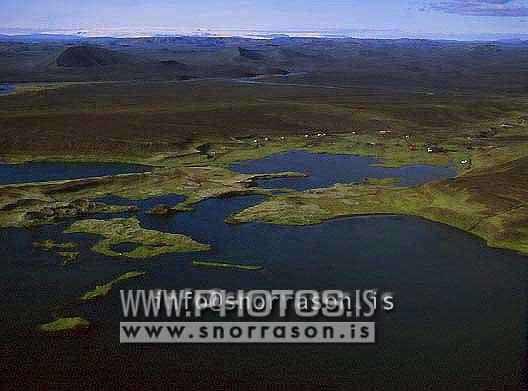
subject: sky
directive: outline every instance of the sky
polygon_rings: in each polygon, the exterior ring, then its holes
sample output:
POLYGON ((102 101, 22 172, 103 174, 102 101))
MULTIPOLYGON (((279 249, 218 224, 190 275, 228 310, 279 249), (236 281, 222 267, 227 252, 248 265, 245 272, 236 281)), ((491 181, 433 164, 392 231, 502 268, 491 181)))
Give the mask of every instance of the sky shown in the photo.
POLYGON ((200 0, 196 1, 164 0, 143 1, 139 0, 0 0, 0 33, 24 33, 33 32, 74 33, 81 32, 87 35, 139 36, 143 35, 189 33, 206 33, 232 35, 242 31, 279 32, 313 32, 363 37, 367 36, 387 38, 409 37, 470 39, 495 36, 509 38, 528 37, 528 0, 342 0, 200 0))

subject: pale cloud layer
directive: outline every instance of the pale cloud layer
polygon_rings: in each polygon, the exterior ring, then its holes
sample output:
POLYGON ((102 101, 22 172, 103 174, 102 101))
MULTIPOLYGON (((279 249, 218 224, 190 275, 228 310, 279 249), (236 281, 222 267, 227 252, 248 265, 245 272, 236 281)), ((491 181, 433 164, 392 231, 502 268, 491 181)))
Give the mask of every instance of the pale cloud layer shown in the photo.
POLYGON ((339 0, 202 0, 198 1, 176 0, 0 0, 0 15, 5 16, 0 22, 0 32, 81 32, 85 35, 109 34, 119 36, 154 34, 179 34, 218 35, 243 33, 243 35, 265 35, 273 33, 290 33, 300 36, 347 36, 385 38, 398 38, 405 37, 463 39, 525 38, 527 34, 528 0, 339 0))
POLYGON ((528 5, 512 0, 452 0, 437 3, 432 5, 431 9, 448 13, 472 16, 483 16, 506 17, 519 17, 528 16, 528 5))

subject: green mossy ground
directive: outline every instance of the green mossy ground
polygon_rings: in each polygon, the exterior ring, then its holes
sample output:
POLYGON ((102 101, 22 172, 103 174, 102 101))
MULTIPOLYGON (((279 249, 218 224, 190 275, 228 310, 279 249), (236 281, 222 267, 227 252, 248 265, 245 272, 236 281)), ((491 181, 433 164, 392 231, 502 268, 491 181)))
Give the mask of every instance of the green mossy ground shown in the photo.
POLYGON ((201 251, 206 251, 210 249, 209 245, 199 243, 184 235, 179 234, 167 233, 141 228, 138 218, 117 218, 119 219, 101 220, 91 219, 74 222, 69 228, 65 230, 65 233, 84 233, 100 235, 106 238, 95 244, 92 250, 107 256, 128 258, 143 259, 169 253, 175 253, 201 251), (133 250, 128 252, 120 253, 113 250, 112 246, 123 243, 134 243, 139 245, 133 250))
MULTIPOLYGON (((153 165, 153 172, 38 184, 0 186, 0 227, 37 225, 56 221, 58 216, 70 214, 72 200, 91 200, 111 194, 130 199, 142 199, 171 194, 184 195, 186 200, 177 205, 169 205, 168 212, 189 211, 192 205, 208 198, 256 194, 268 196, 268 201, 231 216, 229 222, 259 221, 276 224, 315 224, 332 217, 358 214, 395 213, 419 216, 451 225, 476 234, 486 239, 490 245, 512 249, 526 253, 527 234, 525 229, 528 155, 528 143, 517 140, 526 133, 527 124, 519 122, 506 133, 477 138, 470 132, 449 137, 443 133, 432 140, 420 134, 365 132, 359 131, 347 134, 323 135, 314 134, 239 138, 218 138, 207 141, 207 153, 203 153, 204 140, 189 144, 185 152, 157 152, 147 155, 132 155, 129 162, 153 165), (382 166, 400 166, 408 164, 454 165, 458 174, 455 179, 440 181, 410 188, 395 187, 386 182, 341 185, 299 193, 291 190, 281 195, 273 194, 273 190, 257 188, 254 181, 261 178, 303 176, 299 173, 258 174, 254 175, 235 173, 226 168, 231 162, 262 157, 290 150, 304 150, 317 153, 351 154, 378 157, 382 166), (44 211, 52 205, 60 212, 49 218, 28 220, 27 212, 44 211), (445 149, 445 153, 427 153, 427 145, 437 144, 445 149), (515 142, 510 142, 508 137, 516 137, 515 142), (472 164, 461 164, 468 159, 472 164)), ((167 248, 146 245, 122 256, 142 258, 165 252, 167 248)), ((107 255, 121 256, 110 249, 111 245, 131 241, 122 237, 100 241, 93 249, 107 255)), ((127 207, 99 204, 72 216, 78 218, 93 211, 109 213, 131 209, 127 207)), ((99 229, 86 229, 95 234, 99 229)), ((103 155, 99 158, 105 161, 109 158, 103 155)), ((121 162, 125 158, 113 157, 121 162)))

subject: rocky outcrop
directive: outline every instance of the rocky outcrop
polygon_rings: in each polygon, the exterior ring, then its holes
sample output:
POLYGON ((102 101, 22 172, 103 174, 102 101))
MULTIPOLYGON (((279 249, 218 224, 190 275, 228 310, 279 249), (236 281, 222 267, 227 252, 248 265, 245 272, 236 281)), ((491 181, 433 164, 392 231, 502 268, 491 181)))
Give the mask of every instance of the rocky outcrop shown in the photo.
POLYGON ((139 210, 138 206, 124 206, 108 205, 103 203, 85 199, 78 199, 65 204, 57 203, 43 207, 39 209, 26 212, 24 216, 26 220, 32 223, 52 222, 70 218, 75 218, 81 216, 102 213, 116 213, 128 211, 131 212, 139 210))
POLYGON ((171 212, 173 210, 167 205, 163 204, 160 204, 156 205, 148 211, 148 214, 155 215, 165 215, 171 212))

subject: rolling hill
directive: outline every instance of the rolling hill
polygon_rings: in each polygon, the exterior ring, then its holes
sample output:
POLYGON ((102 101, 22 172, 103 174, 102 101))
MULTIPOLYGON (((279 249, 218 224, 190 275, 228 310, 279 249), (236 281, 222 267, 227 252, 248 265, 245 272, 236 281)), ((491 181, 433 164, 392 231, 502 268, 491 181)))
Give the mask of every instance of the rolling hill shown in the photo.
POLYGON ((95 46, 74 46, 66 49, 58 56, 56 62, 58 66, 65 67, 89 67, 96 66, 119 65, 126 65, 141 62, 133 56, 124 53, 95 46))

